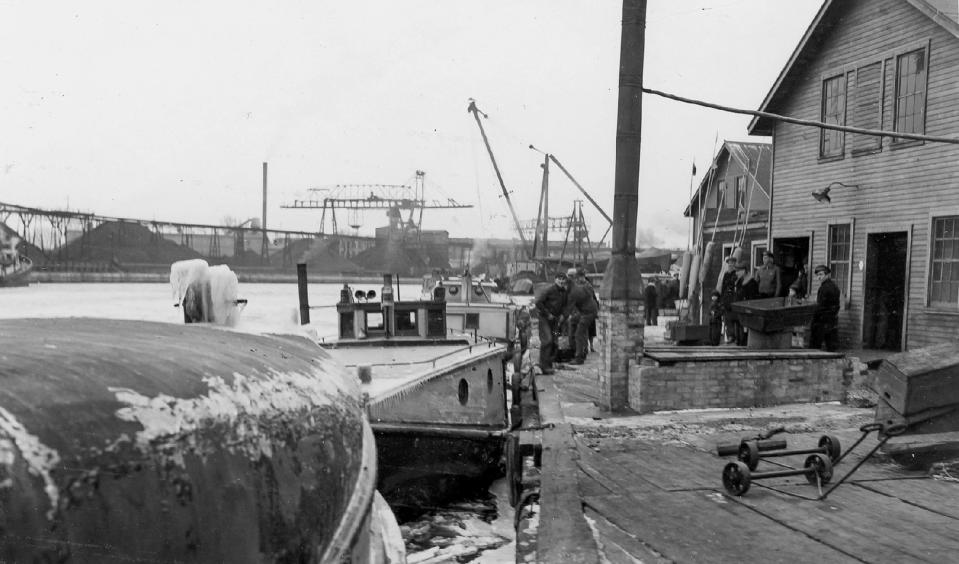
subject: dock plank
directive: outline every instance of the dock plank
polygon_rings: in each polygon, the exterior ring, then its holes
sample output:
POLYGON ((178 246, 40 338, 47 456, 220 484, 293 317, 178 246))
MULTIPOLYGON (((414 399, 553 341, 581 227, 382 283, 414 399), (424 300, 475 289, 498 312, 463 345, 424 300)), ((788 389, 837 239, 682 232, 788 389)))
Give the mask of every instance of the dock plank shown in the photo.
MULTIPOLYGON (((856 484, 857 486, 898 499, 907 503, 918 506, 932 512, 954 519, 959 520, 959 506, 955 503, 959 496, 959 482, 926 478, 924 479, 915 479, 862 482, 856 484)), ((959 522, 955 525, 959 530, 959 522)))
POLYGON ((695 489, 715 489, 721 486, 721 473, 726 461, 701 450, 685 446, 657 444, 634 440, 616 447, 604 443, 605 448, 598 454, 611 468, 628 468, 637 476, 663 490, 672 491, 695 489))
POLYGON ((638 562, 645 564, 671 564, 671 562, 645 544, 634 535, 613 524, 602 515, 589 507, 584 508, 586 516, 590 519, 594 529, 599 537, 599 544, 605 560, 611 563, 617 563, 634 564, 638 562))
POLYGON ((942 515, 853 484, 843 485, 835 490, 826 501, 804 500, 763 488, 752 489, 744 496, 731 499, 773 520, 788 520, 789 527, 801 532, 824 544, 857 556, 867 562, 942 562, 953 561, 959 549, 959 539, 956 535, 957 525, 955 521, 942 515))
POLYGON ((825 545, 806 535, 715 492, 696 491, 692 492, 654 492, 642 495, 597 496, 584 498, 584 504, 638 539, 668 560, 686 563, 744 562, 752 561, 768 563, 821 562, 839 563, 859 561, 846 551, 825 545))

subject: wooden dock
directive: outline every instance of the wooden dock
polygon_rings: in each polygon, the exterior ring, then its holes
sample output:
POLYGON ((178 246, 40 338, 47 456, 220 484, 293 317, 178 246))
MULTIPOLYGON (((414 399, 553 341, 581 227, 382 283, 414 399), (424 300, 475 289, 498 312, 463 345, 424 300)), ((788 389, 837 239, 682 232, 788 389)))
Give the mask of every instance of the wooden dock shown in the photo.
MULTIPOLYGON (((750 490, 740 498, 727 494, 721 482, 722 467, 731 460, 716 456, 715 444, 733 443, 773 426, 784 425, 790 449, 815 447, 819 436, 828 433, 839 438, 845 450, 861 437, 860 426, 873 420, 873 410, 835 405, 805 406, 632 416, 603 413, 594 405, 599 358, 593 354, 585 365, 573 366, 536 379, 542 446, 540 501, 535 554, 517 555, 517 561, 559 562, 889 562, 954 562, 959 554, 959 479, 925 470, 909 470, 879 456, 872 457, 823 501, 816 501, 820 491, 801 476, 754 481, 750 490)), ((835 480, 844 475, 877 443, 873 433, 835 468, 835 480)), ((803 456, 763 460, 757 471, 780 469, 773 462, 802 466, 803 456)))

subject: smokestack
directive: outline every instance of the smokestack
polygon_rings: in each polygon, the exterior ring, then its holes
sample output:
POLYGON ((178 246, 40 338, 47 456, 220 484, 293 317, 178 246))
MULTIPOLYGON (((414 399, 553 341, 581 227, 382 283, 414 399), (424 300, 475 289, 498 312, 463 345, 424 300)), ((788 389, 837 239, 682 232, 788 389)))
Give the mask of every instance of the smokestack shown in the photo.
POLYGON ((261 263, 269 263, 269 241, 267 231, 267 187, 268 167, 267 162, 263 162, 262 173, 262 219, 261 223, 262 231, 261 258, 261 263))
POLYGON ((638 188, 640 164, 642 101, 646 9, 647 0, 624 0, 623 5, 615 165, 615 177, 612 237, 612 255, 606 270, 600 292, 601 297, 611 299, 640 299, 642 295, 642 280, 635 254, 636 225, 638 206, 638 188))

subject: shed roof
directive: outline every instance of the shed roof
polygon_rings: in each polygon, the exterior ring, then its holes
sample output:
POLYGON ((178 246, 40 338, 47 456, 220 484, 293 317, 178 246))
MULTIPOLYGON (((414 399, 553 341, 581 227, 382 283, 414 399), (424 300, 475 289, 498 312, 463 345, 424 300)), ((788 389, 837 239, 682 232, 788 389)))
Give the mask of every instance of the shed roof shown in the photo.
MULTIPOLYGON (((714 157, 709 170, 717 168, 724 158, 735 159, 743 168, 748 169, 755 177, 756 185, 768 198, 770 191, 770 185, 772 161, 772 144, 763 142, 746 142, 725 140, 719 150, 714 157)), ((696 191, 692 196, 684 212, 684 216, 689 216, 694 204, 700 199, 700 195, 705 196, 711 177, 707 172, 702 178, 696 191)))
MULTIPOLYGON (((847 5, 847 1, 825 0, 823 4, 806 31, 759 108, 763 112, 775 113, 775 109, 792 89, 796 79, 794 69, 801 67, 816 56, 817 47, 822 41, 823 37, 842 21, 838 16, 839 8, 847 5)), ((924 14, 959 39, 959 8, 954 0, 901 0, 924 14)), ((749 135, 772 135, 774 120, 767 117, 754 116, 747 129, 749 135)))

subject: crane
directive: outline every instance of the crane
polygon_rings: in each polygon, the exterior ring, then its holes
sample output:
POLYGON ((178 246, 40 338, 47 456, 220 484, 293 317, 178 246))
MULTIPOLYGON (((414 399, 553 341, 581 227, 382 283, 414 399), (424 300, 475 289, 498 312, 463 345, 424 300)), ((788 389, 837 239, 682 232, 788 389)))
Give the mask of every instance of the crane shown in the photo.
MULTIPOLYGON (((416 170, 414 185, 398 184, 339 184, 329 188, 311 188, 310 192, 324 195, 320 197, 294 201, 280 207, 290 209, 322 209, 319 232, 325 235, 327 210, 329 210, 333 235, 338 232, 336 209, 361 210, 386 209, 390 226, 405 233, 413 232, 417 235, 421 232, 423 209, 453 209, 472 208, 473 204, 461 204, 451 198, 427 201, 424 196, 425 188, 425 171, 416 170), (410 212, 405 221, 402 216, 403 212, 410 212)), ((356 229, 360 226, 355 214, 350 220, 352 229, 356 229)))

